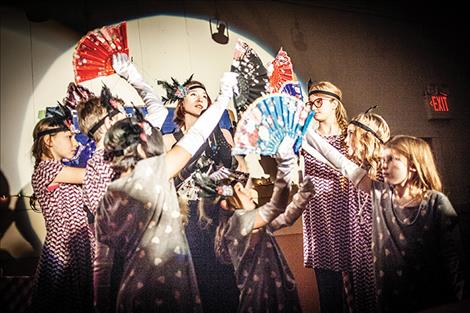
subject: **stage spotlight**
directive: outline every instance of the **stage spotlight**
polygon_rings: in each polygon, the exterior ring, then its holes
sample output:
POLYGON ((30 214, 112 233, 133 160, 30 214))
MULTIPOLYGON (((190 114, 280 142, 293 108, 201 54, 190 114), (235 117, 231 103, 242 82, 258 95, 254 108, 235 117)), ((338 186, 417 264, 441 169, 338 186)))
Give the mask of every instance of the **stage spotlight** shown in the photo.
POLYGON ((227 23, 217 18, 211 18, 209 21, 210 26, 210 30, 212 38, 214 41, 220 44, 227 44, 229 40, 229 32, 227 23), (214 32, 213 29, 213 25, 214 23, 216 29, 214 32))

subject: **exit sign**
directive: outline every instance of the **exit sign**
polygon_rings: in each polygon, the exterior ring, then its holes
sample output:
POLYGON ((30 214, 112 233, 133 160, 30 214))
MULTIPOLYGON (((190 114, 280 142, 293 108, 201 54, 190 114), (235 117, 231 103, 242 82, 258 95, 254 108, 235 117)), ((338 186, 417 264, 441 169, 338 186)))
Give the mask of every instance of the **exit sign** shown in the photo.
POLYGON ((449 102, 449 91, 448 87, 444 85, 431 84, 426 86, 424 94, 424 101, 426 108, 428 119, 447 119, 451 118, 451 105, 449 102))

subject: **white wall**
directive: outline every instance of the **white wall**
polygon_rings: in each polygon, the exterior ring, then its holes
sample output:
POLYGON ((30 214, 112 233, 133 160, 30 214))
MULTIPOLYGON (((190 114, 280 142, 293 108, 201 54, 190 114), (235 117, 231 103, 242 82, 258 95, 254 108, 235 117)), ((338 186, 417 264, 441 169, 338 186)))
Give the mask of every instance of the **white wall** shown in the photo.
MULTIPOLYGON (((23 189, 27 195, 31 194, 30 178, 32 173, 34 161, 30 154, 33 127, 38 120, 38 112, 48 106, 53 106, 64 98, 68 83, 74 79, 72 63, 72 56, 80 35, 67 29, 55 22, 31 23, 19 12, 11 11, 2 15, 1 26, 1 122, 0 126, 1 142, 1 168, 9 183, 11 192, 15 194, 23 189)), ((171 76, 182 82, 194 73, 194 78, 204 83, 213 100, 218 93, 219 79, 224 71, 229 71, 236 39, 241 38, 256 50, 265 63, 270 62, 274 57, 264 50, 261 46, 239 34, 232 33, 228 45, 216 44, 209 36, 208 21, 188 17, 168 16, 156 16, 127 21, 129 51, 134 63, 146 80, 162 95, 163 89, 157 85, 156 80, 170 80, 171 76)), ((132 87, 116 75, 110 75, 81 83, 98 95, 103 82, 117 95, 129 103, 141 105, 142 101, 132 87)), ((29 251, 29 244, 18 244, 18 240, 24 241, 13 223, 0 241, 1 247, 17 257, 29 251)), ((28 214, 36 231, 41 239, 45 236, 44 223, 40 214, 29 211, 28 214)), ((253 155, 249 164, 251 172, 258 177, 264 173, 253 155)), ((13 210, 15 201, 9 206, 13 210)))

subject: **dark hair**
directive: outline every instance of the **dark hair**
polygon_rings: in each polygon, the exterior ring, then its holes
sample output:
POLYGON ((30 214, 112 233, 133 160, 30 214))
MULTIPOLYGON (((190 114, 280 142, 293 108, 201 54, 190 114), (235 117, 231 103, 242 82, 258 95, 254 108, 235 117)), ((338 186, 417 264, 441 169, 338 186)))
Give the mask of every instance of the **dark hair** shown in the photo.
POLYGON ((143 158, 137 153, 137 148, 140 143, 147 157, 148 158, 159 155, 164 152, 164 148, 162 136, 159 130, 153 127, 145 121, 141 122, 134 118, 126 118, 115 123, 107 132, 104 140, 105 154, 106 160, 111 161, 111 166, 117 173, 121 173, 129 169, 133 169, 137 163, 143 158))
MULTIPOLYGON (((183 106, 184 98, 178 100, 174 113, 174 117, 173 120, 180 130, 184 125, 185 124, 184 119, 185 111, 183 106)), ((212 103, 212 101, 207 92, 204 85, 200 82, 195 80, 192 80, 187 83, 183 85, 183 86, 188 88, 189 90, 194 89, 199 87, 205 90, 208 98, 208 108, 212 103)))

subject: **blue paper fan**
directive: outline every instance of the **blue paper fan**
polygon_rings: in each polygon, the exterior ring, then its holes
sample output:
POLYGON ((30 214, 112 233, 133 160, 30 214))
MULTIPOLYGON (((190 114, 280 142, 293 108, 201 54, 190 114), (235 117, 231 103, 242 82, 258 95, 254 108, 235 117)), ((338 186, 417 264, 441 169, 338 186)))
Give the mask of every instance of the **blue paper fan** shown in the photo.
POLYGON ((244 155, 252 153, 267 156, 274 155, 285 136, 289 136, 295 139, 294 151, 298 152, 302 138, 306 131, 314 113, 310 106, 306 105, 296 97, 285 94, 276 93, 261 97, 254 101, 246 110, 238 123, 236 132, 234 138, 234 146, 231 153, 235 155, 240 154, 244 155))

